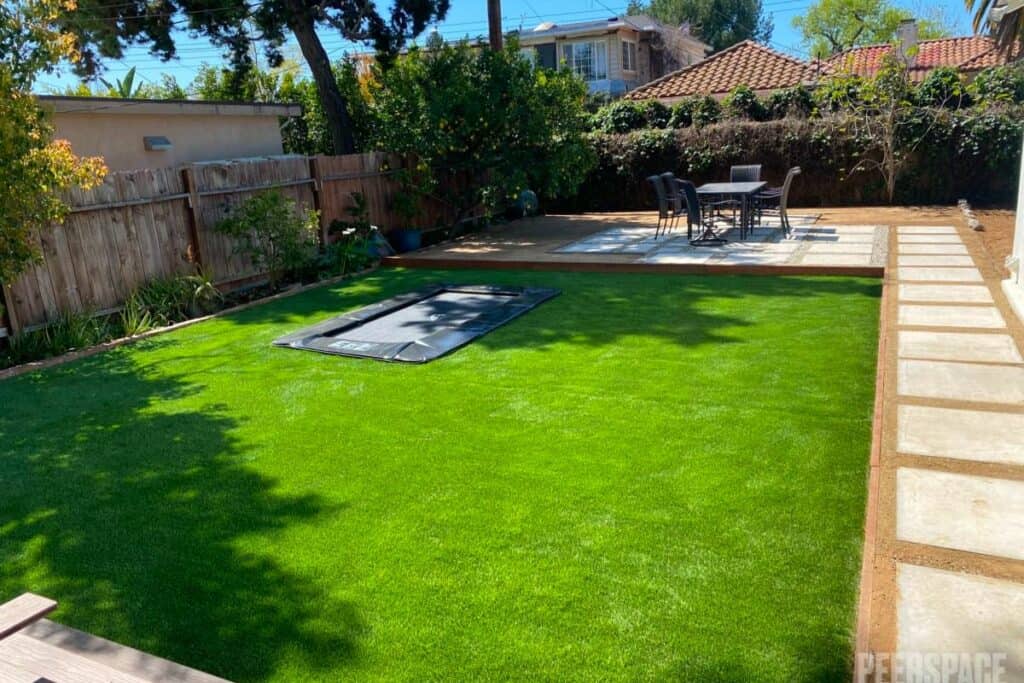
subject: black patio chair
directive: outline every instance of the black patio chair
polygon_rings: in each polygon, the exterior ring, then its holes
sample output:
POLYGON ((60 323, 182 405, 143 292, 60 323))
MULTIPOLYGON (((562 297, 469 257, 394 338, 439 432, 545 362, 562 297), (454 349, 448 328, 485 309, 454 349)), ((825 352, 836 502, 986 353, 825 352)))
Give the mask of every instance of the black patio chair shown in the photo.
POLYGON ((658 215, 655 237, 674 228, 675 223, 682 212, 682 205, 678 197, 678 191, 673 186, 671 194, 661 175, 652 175, 647 178, 653 187, 657 201, 658 215))
POLYGON ((685 201, 687 210, 688 238, 690 244, 696 246, 724 244, 728 241, 716 232, 713 210, 722 205, 730 205, 732 201, 711 201, 701 202, 695 186, 691 181, 676 179, 676 183, 685 201), (694 229, 695 225, 700 233, 694 238, 694 229), (706 216, 705 209, 710 209, 706 216))
POLYGON ((732 165, 730 171, 730 182, 757 182, 761 180, 761 176, 762 164, 752 164, 750 165, 732 165))
POLYGON ((801 167, 793 167, 789 169, 781 187, 768 188, 758 193, 755 197, 755 204, 757 208, 758 215, 762 215, 766 211, 778 212, 780 221, 784 234, 788 236, 792 230, 788 217, 788 197, 794 178, 802 172, 801 167))
MULTIPOLYGON (((762 164, 749 164, 747 165, 733 165, 730 169, 730 182, 736 183, 741 182, 758 182, 761 180, 762 164)), ((736 204, 733 208, 733 222, 735 223, 737 209, 741 206, 739 200, 733 200, 736 204)), ((755 221, 759 220, 756 203, 753 207, 755 221)))
POLYGON ((686 201, 679 188, 677 179, 672 172, 663 172, 660 176, 664 185, 669 203, 677 218, 685 214, 686 210, 686 201))

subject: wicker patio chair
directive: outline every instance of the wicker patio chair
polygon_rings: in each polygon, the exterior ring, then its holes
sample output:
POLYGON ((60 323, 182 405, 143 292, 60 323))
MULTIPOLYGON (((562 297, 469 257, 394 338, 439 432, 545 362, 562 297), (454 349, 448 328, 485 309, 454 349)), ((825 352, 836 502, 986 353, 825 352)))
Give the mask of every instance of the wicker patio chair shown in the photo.
POLYGON ((785 235, 789 235, 791 231, 787 210, 789 194, 794 178, 802 172, 801 167, 793 167, 789 169, 782 187, 768 188, 755 195, 755 203, 759 216, 766 211, 778 212, 781 225, 785 235))
POLYGON ((762 164, 752 164, 750 165, 732 165, 730 171, 730 182, 757 182, 761 180, 761 176, 762 164))
POLYGON ((687 211, 688 239, 691 245, 698 246, 723 244, 728 241, 716 232, 713 210, 723 205, 731 205, 732 201, 709 201, 701 202, 695 186, 691 181, 677 179, 675 181, 685 201, 687 211), (694 226, 700 232, 694 238, 694 226), (705 209, 709 210, 706 214, 705 209))
POLYGON ((670 199, 661 176, 657 175, 651 175, 647 179, 653 187, 655 194, 657 204, 658 216, 655 237, 656 239, 663 231, 667 232, 672 226, 675 219, 679 215, 670 199))

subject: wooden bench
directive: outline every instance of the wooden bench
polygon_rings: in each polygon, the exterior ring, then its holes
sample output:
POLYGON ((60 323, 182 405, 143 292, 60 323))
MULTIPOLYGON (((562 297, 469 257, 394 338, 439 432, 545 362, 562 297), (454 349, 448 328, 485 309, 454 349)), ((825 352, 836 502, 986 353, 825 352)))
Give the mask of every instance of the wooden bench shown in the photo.
POLYGON ((57 607, 55 601, 30 593, 26 593, 0 606, 0 683, 227 683, 224 679, 64 626, 44 618, 57 607))

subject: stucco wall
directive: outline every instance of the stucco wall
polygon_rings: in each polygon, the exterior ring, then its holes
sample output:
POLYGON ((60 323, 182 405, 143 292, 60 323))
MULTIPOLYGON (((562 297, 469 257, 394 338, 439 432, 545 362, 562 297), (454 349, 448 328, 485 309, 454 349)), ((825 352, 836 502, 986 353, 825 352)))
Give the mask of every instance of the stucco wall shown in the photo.
POLYGON ((111 170, 166 167, 198 161, 209 161, 281 154, 283 150, 278 118, 274 116, 240 116, 220 114, 182 115, 107 113, 95 111, 78 113, 58 112, 51 115, 57 138, 68 139, 77 155, 102 156, 111 170), (168 151, 145 151, 143 136, 165 136, 174 146, 168 151))

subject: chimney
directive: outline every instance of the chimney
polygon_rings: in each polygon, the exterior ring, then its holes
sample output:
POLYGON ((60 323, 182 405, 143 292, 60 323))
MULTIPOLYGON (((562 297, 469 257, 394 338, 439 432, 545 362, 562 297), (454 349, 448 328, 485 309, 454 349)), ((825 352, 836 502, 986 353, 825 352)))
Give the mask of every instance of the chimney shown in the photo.
POLYGON ((911 18, 900 21, 897 30, 897 34, 899 45, 900 56, 905 62, 910 67, 914 66, 918 42, 918 26, 915 19, 911 18))

